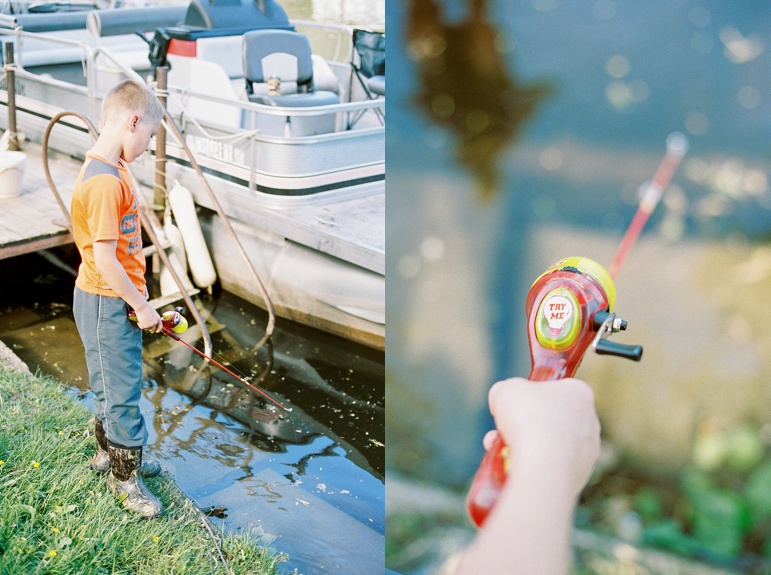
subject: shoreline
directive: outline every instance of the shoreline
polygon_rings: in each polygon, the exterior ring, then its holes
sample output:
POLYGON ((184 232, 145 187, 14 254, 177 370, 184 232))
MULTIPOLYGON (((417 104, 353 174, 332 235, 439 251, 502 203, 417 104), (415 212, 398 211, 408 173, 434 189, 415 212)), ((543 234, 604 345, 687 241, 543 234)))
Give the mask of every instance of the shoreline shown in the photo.
POLYGON ((1 339, 0 341, 0 366, 5 366, 28 375, 33 375, 26 363, 21 360, 1 339))

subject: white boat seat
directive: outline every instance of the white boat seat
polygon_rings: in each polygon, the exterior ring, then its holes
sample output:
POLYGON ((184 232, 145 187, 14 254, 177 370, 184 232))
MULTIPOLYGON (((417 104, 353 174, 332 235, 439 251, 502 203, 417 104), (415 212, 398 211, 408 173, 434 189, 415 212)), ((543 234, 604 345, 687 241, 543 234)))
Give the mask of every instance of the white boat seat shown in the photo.
MULTIPOLYGON (((275 107, 310 107, 325 106, 339 103, 339 96, 331 91, 314 89, 313 60, 308 39, 300 33, 284 30, 255 30, 244 34, 242 58, 247 95, 250 101, 275 107), (271 89, 270 83, 276 79, 280 85, 271 89)), ((265 133, 280 135, 304 136, 334 131, 334 114, 315 116, 302 116, 290 118, 264 114, 259 127, 265 133)))
POLYGON ((312 57, 313 67, 313 79, 314 89, 318 91, 328 91, 337 94, 341 94, 340 81, 330 65, 322 56, 313 53, 312 57))
MULTIPOLYGON (((196 41, 196 57, 201 60, 217 63, 223 68, 240 99, 248 100, 245 87, 242 55, 243 39, 239 34, 222 36, 202 37, 196 41)), ((313 82, 317 90, 324 90, 339 94, 340 90, 338 79, 328 63, 320 56, 312 54, 313 72, 313 82)), ((283 89, 288 93, 296 91, 296 83, 284 83, 283 89)), ((258 94, 262 88, 267 94, 267 84, 264 88, 256 87, 258 94)))
MULTIPOLYGON (((268 82, 272 77, 280 80, 280 95, 296 93, 318 94, 318 102, 326 102, 329 96, 315 90, 313 61, 310 45, 306 37, 300 33, 283 30, 254 30, 243 35, 243 67, 248 95, 266 95, 269 90, 268 82)), ((304 100, 306 106, 321 105, 312 103, 314 98, 310 96, 304 100)))

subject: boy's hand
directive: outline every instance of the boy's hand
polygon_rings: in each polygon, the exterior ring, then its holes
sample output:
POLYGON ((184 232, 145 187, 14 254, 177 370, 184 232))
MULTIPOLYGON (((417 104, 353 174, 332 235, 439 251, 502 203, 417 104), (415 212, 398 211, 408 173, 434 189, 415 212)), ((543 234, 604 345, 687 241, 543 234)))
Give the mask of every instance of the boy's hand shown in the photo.
POLYGON ((155 333, 162 331, 163 327, 162 318, 158 312, 148 303, 144 305, 140 306, 135 310, 137 319, 137 323, 140 328, 155 333))
POLYGON ((495 418, 497 430, 488 433, 483 442, 488 450, 499 432, 512 449, 512 465, 516 465, 520 455, 525 458, 535 453, 534 460, 526 460, 521 464, 531 469, 537 463, 546 465, 567 479, 571 479, 576 492, 581 490, 589 477, 600 450, 600 426, 595 409, 593 390, 584 381, 572 378, 552 381, 534 382, 519 378, 514 378, 494 384, 489 393, 490 410, 495 418))

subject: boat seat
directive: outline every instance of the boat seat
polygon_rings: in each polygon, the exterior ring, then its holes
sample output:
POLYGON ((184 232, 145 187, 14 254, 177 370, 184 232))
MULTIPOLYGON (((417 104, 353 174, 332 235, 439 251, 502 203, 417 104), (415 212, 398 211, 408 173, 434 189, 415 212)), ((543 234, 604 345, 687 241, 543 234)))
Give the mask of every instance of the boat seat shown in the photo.
MULTIPOLYGON (((351 54, 351 65, 353 69, 353 73, 350 78, 349 91, 349 100, 353 100, 353 92, 354 88, 353 81, 355 77, 364 93, 365 99, 376 99, 380 97, 385 97, 385 34, 362 29, 354 29, 352 35, 353 48, 351 54)), ((348 123, 349 130, 364 115, 365 111, 351 113, 348 123)), ((382 110, 376 109, 374 111, 381 125, 386 122, 382 110)))
MULTIPOLYGON (((226 73, 235 92, 240 99, 248 100, 244 79, 244 69, 242 57, 243 38, 239 35, 200 37, 196 42, 196 57, 201 60, 212 62, 220 65, 226 73)), ((340 89, 337 77, 329 65, 321 56, 312 55, 314 87, 318 90, 333 92, 339 95, 340 89)))
MULTIPOLYGON (((310 45, 306 37, 300 33, 284 30, 254 30, 243 35, 243 67, 247 96, 250 101, 268 106, 300 108, 326 106, 339 103, 339 96, 331 91, 314 89, 313 62, 310 45)), ((259 128, 264 133, 275 135, 307 136, 334 131, 335 114, 299 116, 281 116, 260 114, 259 128)))
POLYGON ((242 46, 241 36, 237 35, 220 36, 201 38, 196 41, 196 55, 198 59, 219 64, 226 74, 233 89, 240 99, 247 100, 243 77, 243 68, 241 52, 242 46))

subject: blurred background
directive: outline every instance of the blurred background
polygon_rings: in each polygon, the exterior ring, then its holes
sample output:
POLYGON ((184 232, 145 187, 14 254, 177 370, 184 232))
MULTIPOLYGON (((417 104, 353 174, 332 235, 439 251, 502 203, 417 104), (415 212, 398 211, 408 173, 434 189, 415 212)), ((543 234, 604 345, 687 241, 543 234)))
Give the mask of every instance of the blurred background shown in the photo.
POLYGON ((580 573, 660 573, 655 560, 672 561, 681 571, 771 573, 771 189, 769 185, 771 150, 771 4, 765 1, 669 0, 649 4, 625 0, 396 0, 387 2, 389 61, 387 246, 387 566, 403 573, 443 573, 472 534, 462 500, 483 453, 481 439, 492 426, 485 397, 494 380, 529 374, 524 303, 528 287, 551 263, 568 256, 588 256, 608 266, 635 210, 641 186, 652 177, 664 153, 666 137, 675 130, 686 135, 691 148, 617 279, 617 311, 630 325, 615 341, 644 345, 641 363, 588 354, 577 374, 593 386, 604 439, 603 456, 577 512, 576 564, 580 573))

